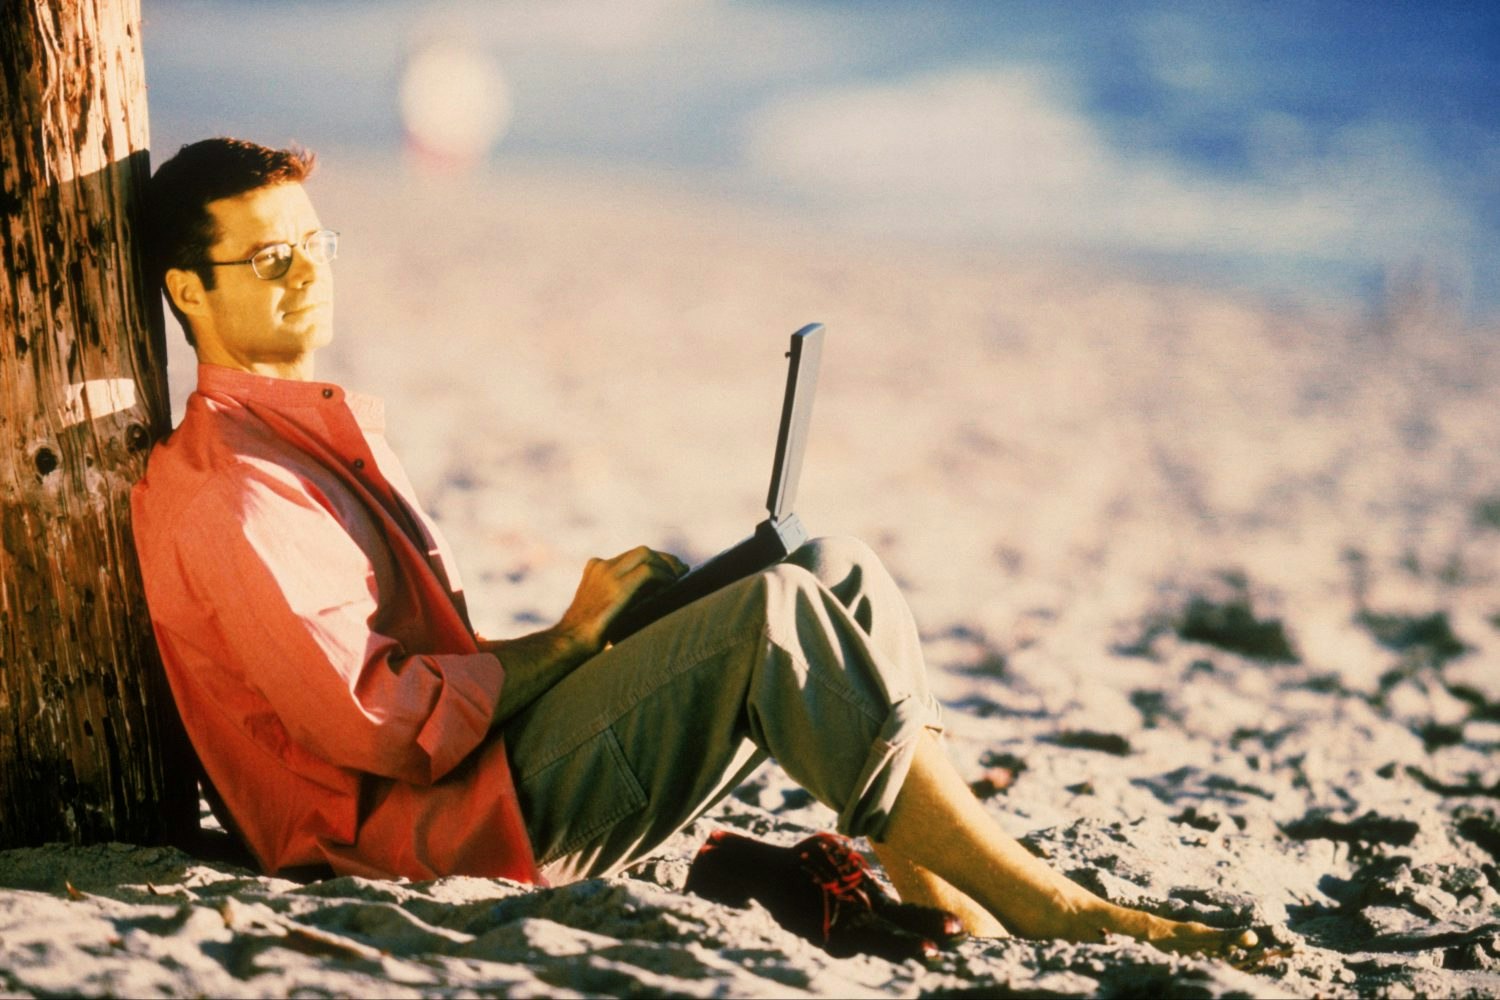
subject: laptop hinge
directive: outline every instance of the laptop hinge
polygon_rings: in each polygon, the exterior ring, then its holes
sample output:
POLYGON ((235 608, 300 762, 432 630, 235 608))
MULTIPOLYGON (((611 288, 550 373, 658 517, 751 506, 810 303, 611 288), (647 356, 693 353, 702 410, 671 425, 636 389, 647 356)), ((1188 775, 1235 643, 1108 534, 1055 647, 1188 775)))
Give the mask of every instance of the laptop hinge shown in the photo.
POLYGON ((756 526, 756 535, 763 544, 770 543, 781 549, 784 554, 789 554, 802 546, 808 539, 807 531, 797 514, 793 513, 780 518, 769 518, 756 526))

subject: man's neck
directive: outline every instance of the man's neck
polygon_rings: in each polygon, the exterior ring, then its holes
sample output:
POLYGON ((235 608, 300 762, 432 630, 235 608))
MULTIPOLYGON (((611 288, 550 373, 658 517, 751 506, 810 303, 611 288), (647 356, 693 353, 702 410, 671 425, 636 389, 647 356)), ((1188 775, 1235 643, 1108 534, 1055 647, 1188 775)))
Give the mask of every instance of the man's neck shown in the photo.
POLYGON ((269 361, 254 361, 237 358, 221 350, 215 350, 206 346, 198 351, 198 362, 247 372, 268 377, 311 382, 314 378, 314 357, 311 352, 292 359, 269 361))
POLYGON ((275 378, 304 381, 312 381, 314 377, 313 356, 309 355, 300 361, 281 363, 258 363, 242 369, 252 373, 275 378))

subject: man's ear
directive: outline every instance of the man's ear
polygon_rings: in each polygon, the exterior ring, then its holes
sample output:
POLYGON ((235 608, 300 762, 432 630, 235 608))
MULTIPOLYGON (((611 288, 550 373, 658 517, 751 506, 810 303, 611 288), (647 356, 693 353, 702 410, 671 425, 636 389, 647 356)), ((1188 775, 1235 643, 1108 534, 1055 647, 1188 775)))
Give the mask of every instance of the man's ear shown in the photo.
POLYGON ((189 316, 201 315, 206 312, 206 290, 200 277, 196 271, 189 269, 171 268, 166 271, 164 278, 165 287, 172 301, 181 312, 189 316))

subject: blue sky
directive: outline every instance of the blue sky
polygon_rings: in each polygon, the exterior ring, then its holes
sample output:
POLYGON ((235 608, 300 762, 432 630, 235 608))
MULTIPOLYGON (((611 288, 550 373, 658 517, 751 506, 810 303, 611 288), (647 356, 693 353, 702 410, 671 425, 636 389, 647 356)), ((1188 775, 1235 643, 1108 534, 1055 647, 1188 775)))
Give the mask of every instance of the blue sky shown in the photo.
POLYGON ((495 157, 657 175, 664 181, 792 206, 864 232, 989 244, 1022 253, 1074 256, 1279 295, 1347 297, 1377 305, 1389 275, 1421 271, 1473 317, 1494 316, 1500 304, 1500 5, 1479 3, 1209 2, 1042 3, 998 2, 735 3, 694 0, 480 2, 144 0, 146 60, 157 159, 185 141, 219 132, 396 157, 403 141, 397 98, 403 67, 421 42, 454 40, 492 59, 506 82, 512 113, 495 157))

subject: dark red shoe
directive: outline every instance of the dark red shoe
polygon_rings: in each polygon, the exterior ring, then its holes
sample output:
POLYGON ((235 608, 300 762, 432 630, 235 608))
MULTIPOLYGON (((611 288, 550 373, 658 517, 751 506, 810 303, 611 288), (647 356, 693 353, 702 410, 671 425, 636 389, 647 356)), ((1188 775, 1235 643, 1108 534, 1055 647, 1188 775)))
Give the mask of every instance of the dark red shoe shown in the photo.
POLYGON ((968 937, 956 917, 944 911, 897 901, 870 875, 865 858, 851 847, 848 839, 829 833, 816 834, 789 848, 761 842, 726 831, 715 831, 700 850, 691 867, 685 888, 699 895, 734 906, 746 906, 752 899, 762 904, 782 926, 839 957, 863 953, 898 961, 914 958, 924 962, 935 957, 940 947, 951 947, 968 937))

